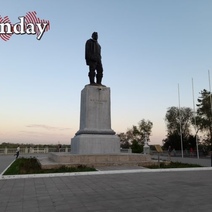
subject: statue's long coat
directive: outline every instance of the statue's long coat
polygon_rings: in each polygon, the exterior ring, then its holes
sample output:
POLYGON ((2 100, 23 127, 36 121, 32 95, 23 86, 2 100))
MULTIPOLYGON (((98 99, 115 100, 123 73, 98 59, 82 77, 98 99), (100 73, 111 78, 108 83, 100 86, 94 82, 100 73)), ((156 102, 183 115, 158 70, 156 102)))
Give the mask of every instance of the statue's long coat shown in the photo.
POLYGON ((90 65, 90 63, 100 62, 101 60, 101 47, 98 42, 92 39, 88 39, 90 40, 87 40, 85 47, 85 56, 86 64, 89 65, 90 65))

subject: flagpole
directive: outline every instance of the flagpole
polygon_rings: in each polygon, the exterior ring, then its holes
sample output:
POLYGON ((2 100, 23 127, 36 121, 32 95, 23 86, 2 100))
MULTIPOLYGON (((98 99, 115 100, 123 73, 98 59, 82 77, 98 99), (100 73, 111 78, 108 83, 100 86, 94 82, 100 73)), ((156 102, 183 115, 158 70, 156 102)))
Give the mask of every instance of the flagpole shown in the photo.
MULTIPOLYGON (((210 98, 211 112, 211 117, 212 115, 212 101, 211 92, 211 88, 210 75, 210 70, 208 70, 209 86, 210 94, 210 98)), ((211 153, 210 151, 211 157, 211 167, 212 165, 212 140, 211 143, 211 153)), ((211 124, 212 124, 212 123, 211 122, 211 124)))
POLYGON ((196 116, 195 102, 194 99, 194 90, 193 77, 192 79, 192 87, 193 101, 193 111, 194 115, 195 127, 195 131, 196 143, 197 157, 199 160, 199 151, 198 144, 197 131, 196 116))
POLYGON ((211 88, 210 75, 210 70, 208 70, 208 74, 209 84, 210 98, 211 112, 212 115, 212 101, 211 92, 211 88))
POLYGON ((181 145, 181 149, 182 159, 184 157, 183 152, 183 144, 182 133, 181 118, 181 114, 180 109, 181 111, 180 100, 180 93, 179 82, 178 84, 178 97, 179 107, 179 111, 180 125, 180 133, 181 145))

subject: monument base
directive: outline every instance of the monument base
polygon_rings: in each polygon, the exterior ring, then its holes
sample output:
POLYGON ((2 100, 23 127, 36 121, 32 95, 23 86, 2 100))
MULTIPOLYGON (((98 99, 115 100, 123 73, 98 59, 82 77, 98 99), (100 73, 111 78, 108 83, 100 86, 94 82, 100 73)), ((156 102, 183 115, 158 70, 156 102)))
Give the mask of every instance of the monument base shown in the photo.
POLYGON ((42 168, 45 169, 58 168, 62 166, 73 167, 77 167, 81 165, 84 165, 90 167, 94 167, 117 166, 143 166, 155 164, 154 163, 151 159, 150 155, 128 153, 110 154, 98 154, 92 155, 84 154, 78 155, 80 154, 60 153, 49 153, 48 158, 40 158, 39 161, 41 165, 42 168))
POLYGON ((120 139, 111 128, 111 112, 110 105, 111 107, 110 96, 110 89, 111 88, 99 85, 97 86, 90 85, 86 85, 81 92, 81 97, 80 120, 80 129, 76 132, 75 137, 71 139, 71 154, 116 154, 120 153, 120 139))
POLYGON ((113 135, 89 134, 82 134, 75 136, 71 141, 71 154, 109 154, 120 153, 120 140, 118 136, 117 135, 113 135))

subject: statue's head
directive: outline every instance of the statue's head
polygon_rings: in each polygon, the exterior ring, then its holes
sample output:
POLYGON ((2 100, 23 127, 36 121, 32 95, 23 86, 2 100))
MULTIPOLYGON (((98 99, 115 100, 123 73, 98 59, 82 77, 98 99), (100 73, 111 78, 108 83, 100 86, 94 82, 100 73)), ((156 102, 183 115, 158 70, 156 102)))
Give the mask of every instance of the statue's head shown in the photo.
POLYGON ((92 39, 97 41, 98 37, 98 33, 97 32, 93 32, 92 35, 92 39))

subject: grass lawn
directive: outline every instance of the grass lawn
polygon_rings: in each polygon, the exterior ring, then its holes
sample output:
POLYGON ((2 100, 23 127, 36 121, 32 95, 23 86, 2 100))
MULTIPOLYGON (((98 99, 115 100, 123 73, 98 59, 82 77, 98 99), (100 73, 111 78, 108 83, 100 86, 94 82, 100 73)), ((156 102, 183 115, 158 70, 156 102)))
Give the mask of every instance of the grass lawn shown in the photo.
MULTIPOLYGON (((12 175, 31 174, 36 174, 55 173, 75 172, 95 171, 97 171, 96 169, 92 167, 88 167, 84 165, 80 165, 77 167, 67 167, 63 166, 57 169, 41 169, 41 167, 36 158, 19 158, 13 162, 9 168, 5 171, 4 175, 12 175)), ((202 167, 202 166, 195 164, 191 164, 176 162, 171 162, 168 164, 162 162, 161 164, 160 162, 160 167, 158 164, 154 165, 146 166, 145 167, 150 169, 167 168, 185 168, 198 167, 202 167)))
POLYGON ((77 166, 79 167, 71 167, 71 168, 63 166, 57 169, 41 169, 41 167, 36 158, 18 158, 18 159, 14 161, 4 174, 5 175, 11 175, 30 174, 39 174, 52 173, 56 173, 75 172, 94 171, 96 171, 96 169, 91 167, 89 167, 82 165, 77 166))
POLYGON ((146 168, 154 169, 163 168, 187 168, 198 167, 202 167, 202 166, 195 164, 191 164, 176 162, 171 162, 168 164, 166 164, 162 162, 161 164, 160 162, 160 167, 157 163, 157 165, 154 165, 146 166, 146 168))

